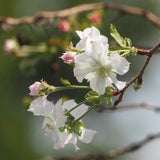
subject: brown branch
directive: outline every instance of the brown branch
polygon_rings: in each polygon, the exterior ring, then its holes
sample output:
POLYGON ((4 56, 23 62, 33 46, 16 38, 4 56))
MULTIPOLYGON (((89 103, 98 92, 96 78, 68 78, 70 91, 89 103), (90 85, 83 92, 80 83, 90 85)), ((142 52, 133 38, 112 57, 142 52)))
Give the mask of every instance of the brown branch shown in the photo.
POLYGON ((152 105, 154 104, 144 103, 139 103, 141 104, 136 104, 122 105, 115 108, 103 106, 104 105, 97 106, 96 109, 98 112, 111 111, 122 111, 128 109, 140 109, 140 108, 149 110, 153 111, 158 112, 160 113, 160 106, 152 105))
POLYGON ((115 158, 128 153, 133 152, 139 149, 148 143, 158 138, 160 138, 160 133, 155 134, 151 135, 150 135, 145 138, 144 139, 140 141, 129 145, 123 148, 115 150, 109 151, 108 153, 104 154, 93 154, 80 156, 68 157, 63 157, 53 158, 49 158, 49 160, 88 160, 92 159, 97 160, 107 160, 115 158))
POLYGON ((137 54, 142 55, 146 55, 148 56, 143 66, 139 72, 138 72, 136 76, 134 76, 131 80, 127 82, 126 87, 125 85, 124 89, 120 90, 115 90, 113 95, 119 95, 119 96, 116 101, 115 100, 114 107, 112 108, 116 108, 116 107, 122 100, 124 93, 129 86, 135 82, 137 81, 135 80, 140 81, 142 81, 142 77, 145 70, 150 61, 151 58, 154 52, 160 48, 160 42, 159 44, 152 48, 153 49, 148 50, 144 49, 144 50, 142 49, 138 50, 137 54))
POLYGON ((57 11, 53 12, 40 12, 34 15, 35 16, 27 17, 15 18, 7 17, 9 18, 4 17, 0 17, 0 28, 7 30, 7 29, 17 27, 15 26, 26 25, 37 24, 40 22, 45 22, 43 23, 50 21, 48 22, 52 21, 57 18, 65 18, 69 17, 73 15, 79 14, 83 12, 89 11, 97 9, 108 9, 117 11, 121 13, 129 14, 139 16, 141 16, 148 20, 151 23, 158 28, 160 28, 160 18, 155 15, 155 14, 148 10, 146 10, 142 8, 135 7, 124 5, 117 4, 113 3, 106 3, 103 2, 99 3, 95 3, 85 4, 77 6, 67 9, 57 11))

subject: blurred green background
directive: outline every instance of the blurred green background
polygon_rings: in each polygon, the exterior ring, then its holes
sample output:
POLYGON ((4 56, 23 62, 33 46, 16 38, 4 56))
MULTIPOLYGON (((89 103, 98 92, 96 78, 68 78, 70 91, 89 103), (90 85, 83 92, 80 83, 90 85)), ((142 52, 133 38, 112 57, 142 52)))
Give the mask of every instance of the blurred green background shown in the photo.
MULTIPOLYGON (((160 115, 152 112, 140 109, 138 110, 127 111, 111 113, 93 113, 85 119, 86 125, 89 128, 95 129, 99 132, 95 138, 94 142, 88 145, 81 145, 81 150, 77 153, 75 153, 73 148, 65 149, 61 151, 56 151, 52 150, 52 145, 49 138, 44 136, 41 132, 41 125, 42 119, 32 116, 22 104, 22 100, 24 96, 28 95, 28 86, 36 80, 40 80, 42 78, 52 83, 53 77, 52 72, 49 65, 43 64, 39 73, 35 76, 29 77, 25 75, 19 70, 18 61, 14 56, 7 56, 4 54, 2 45, 4 38, 9 37, 15 34, 16 30, 7 32, 0 31, 0 91, 0 109, 1 107, 0 116, 0 159, 5 160, 36 160, 51 156, 69 155, 91 153, 102 153, 112 149, 121 147, 145 137, 146 135, 160 131, 160 115), (96 116, 96 120, 92 118, 96 116)), ((114 19, 115 14, 111 13, 105 23, 114 23, 117 27, 121 34, 130 38, 133 40, 134 46, 151 47, 157 44, 160 40, 160 29, 158 29, 153 26, 142 17, 127 15, 121 18, 114 19)), ((97 0, 92 1, 88 0, 75 1, 75 0, 25 0, 0 0, 0 16, 9 16, 14 17, 31 16, 40 11, 54 11, 59 10, 80 4, 94 2, 102 2, 97 0)), ((155 55, 144 77, 145 84, 140 91, 135 93, 132 89, 128 91, 124 99, 123 104, 146 102, 150 102, 159 105, 160 85, 159 86, 160 76, 159 70, 160 66, 160 59, 159 55, 155 55)), ((160 159, 159 147, 160 141, 157 140, 154 144, 144 148, 137 152, 132 154, 117 158, 118 159, 148 160, 152 159, 156 160, 160 159)), ((134 0, 130 1, 126 0, 112 0, 112 2, 123 4, 127 4, 151 10, 160 17, 160 0, 134 0)), ((140 60, 136 59, 135 65, 131 68, 131 72, 134 74, 142 62, 140 57, 140 60)), ((108 28, 102 32, 105 33, 108 28)), ((107 2, 111 2, 109 0, 104 1, 107 2)))

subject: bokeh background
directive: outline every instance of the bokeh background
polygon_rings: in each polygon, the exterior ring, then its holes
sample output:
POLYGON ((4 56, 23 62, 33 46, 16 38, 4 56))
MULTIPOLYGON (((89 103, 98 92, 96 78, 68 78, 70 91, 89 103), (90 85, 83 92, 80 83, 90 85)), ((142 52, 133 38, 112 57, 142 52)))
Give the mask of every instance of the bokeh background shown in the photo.
MULTIPOLYGON (((37 75, 31 77, 24 74, 20 71, 17 59, 13 56, 6 55, 3 51, 3 44, 4 38, 9 37, 15 34, 17 30, 6 32, 0 31, 0 113, 0 159, 5 160, 38 160, 47 157, 82 154, 93 153, 104 153, 112 149, 123 147, 133 142, 138 141, 150 134, 160 132, 160 114, 153 111, 142 109, 135 109, 122 111, 98 113, 94 112, 85 119, 86 127, 97 130, 98 133, 91 144, 87 145, 80 144, 81 148, 79 152, 75 153, 73 147, 59 151, 54 151, 49 137, 44 136, 41 131, 41 127, 42 119, 35 117, 27 111, 22 102, 23 97, 29 94, 28 86, 36 80, 40 80, 42 78, 54 84, 52 72, 48 63, 43 63, 41 66, 37 75)), ((122 35, 132 38, 134 45, 148 48, 155 46, 160 40, 160 30, 152 25, 146 20, 144 18, 130 15, 123 16, 115 19, 115 14, 109 11, 108 18, 106 17, 105 23, 114 23, 122 35)), ((71 0, 22 0, 0 0, 0 16, 9 16, 14 17, 31 16, 40 11, 53 11, 60 10, 80 4, 94 2, 103 2, 96 0, 83 0, 79 1, 71 0)), ((142 102, 146 102, 160 106, 160 55, 156 53, 153 57, 144 75, 144 83, 141 89, 137 92, 133 91, 132 87, 128 90, 124 97, 122 104, 137 104, 142 102)), ((135 152, 116 158, 118 160, 136 160, 151 160, 149 159, 160 160, 160 154, 159 150, 160 146, 160 139, 156 139, 156 140, 146 145, 146 146, 135 152)), ((160 0, 112 0, 113 3, 126 4, 144 8, 153 11, 156 15, 160 17, 160 0)), ((131 61, 135 64, 131 68, 131 73, 133 74, 137 72, 139 68, 143 63, 144 59, 143 57, 139 57, 131 61)), ((108 27, 102 33, 107 33, 108 27)))

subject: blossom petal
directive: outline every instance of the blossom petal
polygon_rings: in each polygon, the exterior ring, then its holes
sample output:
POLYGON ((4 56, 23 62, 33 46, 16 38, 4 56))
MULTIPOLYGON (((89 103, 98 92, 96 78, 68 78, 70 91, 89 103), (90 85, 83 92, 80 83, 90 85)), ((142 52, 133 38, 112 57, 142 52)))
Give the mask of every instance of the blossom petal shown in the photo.
POLYGON ((44 133, 44 135, 48 136, 49 135, 51 134, 54 128, 54 122, 55 124, 54 120, 49 119, 51 118, 45 117, 42 125, 42 129, 44 133))
POLYGON ((101 95, 103 95, 105 93, 106 83, 106 79, 105 78, 97 77, 98 76, 94 77, 94 78, 90 80, 90 87, 95 91, 101 95))
POLYGON ((126 84, 126 82, 120 81, 116 78, 116 75, 112 75, 111 78, 116 87, 120 90, 124 88, 126 84))
POLYGON ((95 62, 94 61, 91 57, 84 53, 82 54, 81 54, 77 56, 76 55, 75 62, 75 66, 73 71, 74 73, 74 75, 78 81, 78 82, 82 82, 82 81, 87 74, 93 71, 93 67, 91 66, 93 66, 95 62))
POLYGON ((97 132, 93 130, 84 128, 82 129, 82 133, 81 137, 79 137, 80 140, 85 143, 90 143, 92 140, 94 136, 97 132))
POLYGON ((126 73, 129 69, 130 63, 126 60, 127 59, 121 56, 116 52, 113 52, 110 56, 110 60, 114 71, 119 74, 122 75, 126 73))
POLYGON ((79 148, 77 145, 77 135, 73 133, 71 134, 70 134, 65 142, 65 144, 73 144, 75 148, 76 151, 80 149, 79 148))
POLYGON ((61 149, 65 147, 66 143, 65 143, 68 138, 69 134, 65 132, 61 132, 57 129, 54 129, 52 133, 53 147, 53 148, 57 150, 61 149))
MULTIPOLYGON (((83 104, 79 106, 70 112, 70 113, 75 119, 75 120, 82 116, 85 112, 86 113, 89 107, 90 106, 88 106, 84 104, 83 104)), ((70 110, 78 104, 73 100, 69 100, 69 101, 64 102, 63 107, 68 110, 70 110)))
POLYGON ((30 105, 28 111, 32 112, 33 114, 38 116, 40 115, 42 116, 51 115, 54 109, 54 104, 51 102, 47 100, 46 96, 43 96, 39 97, 33 100, 30 105))
POLYGON ((56 125, 57 127, 61 127, 64 126, 67 119, 67 116, 64 115, 64 108, 62 106, 62 99, 60 99, 55 105, 55 111, 57 112, 53 113, 54 120, 55 118, 56 120, 56 125))

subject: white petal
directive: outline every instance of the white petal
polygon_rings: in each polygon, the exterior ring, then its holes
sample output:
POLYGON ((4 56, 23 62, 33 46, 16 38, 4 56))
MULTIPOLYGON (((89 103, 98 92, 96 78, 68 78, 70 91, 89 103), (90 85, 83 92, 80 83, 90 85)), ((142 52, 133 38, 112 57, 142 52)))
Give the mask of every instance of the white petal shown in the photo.
POLYGON ((74 73, 74 75, 78 81, 78 82, 82 82, 82 81, 86 75, 93 71, 94 70, 93 65, 94 67, 95 62, 93 58, 84 53, 83 54, 76 56, 75 61, 75 66, 73 71, 74 73))
POLYGON ((122 75, 126 73, 129 69, 130 64, 127 60, 127 59, 121 56, 116 52, 113 52, 110 56, 111 65, 112 65, 114 71, 119 74, 122 75))
POLYGON ((76 48, 81 51, 85 50, 86 44, 88 39, 86 38, 85 38, 81 40, 76 44, 76 48))
POLYGON ((77 145, 77 135, 73 133, 71 134, 70 134, 65 142, 65 144, 73 144, 75 148, 76 151, 80 149, 79 148, 77 145))
POLYGON ((54 109, 54 104, 46 99, 46 96, 43 96, 39 97, 33 100, 30 105, 28 111, 30 111, 35 115, 40 116, 38 115, 47 116, 51 115, 54 109))
POLYGON ((83 104, 83 105, 78 106, 77 108, 70 112, 71 114, 75 119, 75 120, 82 116, 85 112, 86 113, 89 107, 89 106, 83 104))
POLYGON ((46 136, 50 135, 55 128, 54 127, 54 122, 55 124, 54 120, 52 120, 47 117, 46 119, 45 117, 42 125, 42 129, 44 133, 46 136))
POLYGON ((90 34, 91 39, 96 40, 96 38, 100 36, 100 31, 95 27, 91 27, 91 30, 89 36, 90 34))
MULTIPOLYGON (((86 113, 89 107, 90 106, 88 106, 84 104, 83 104, 79 106, 70 112, 70 113, 75 119, 75 120, 82 116, 85 112, 86 113)), ((69 101, 64 102, 63 107, 68 110, 70 110, 78 104, 73 100, 69 100, 69 101)))
POLYGON ((53 115, 54 119, 56 119, 56 125, 57 127, 61 127, 64 126, 67 119, 67 116, 63 115, 66 113, 64 113, 64 109, 62 105, 62 99, 60 99, 55 105, 55 113, 53 113, 54 117, 53 115))
POLYGON ((94 136, 97 132, 93 130, 84 128, 82 129, 82 133, 81 137, 79 137, 80 140, 85 143, 90 143, 92 140, 94 136))
POLYGON ((80 39, 84 38, 84 35, 82 31, 77 31, 79 30, 76 31, 77 35, 81 38, 80 39))
POLYGON ((95 91, 101 95, 103 95, 105 93, 106 83, 106 78, 104 77, 105 78, 98 77, 96 77, 90 80, 90 87, 95 91))
POLYGON ((126 83, 126 82, 119 81, 116 77, 116 75, 112 75, 111 78, 113 82, 119 90, 123 89, 125 87, 126 83))
POLYGON ((65 143, 68 138, 68 136, 70 135, 65 132, 61 132, 57 129, 55 129, 54 131, 53 129, 52 136, 53 144, 53 148, 57 150, 61 149, 65 147, 66 143, 65 143))
POLYGON ((72 99, 64 102, 62 107, 65 109, 63 110, 67 109, 65 110, 69 110, 76 106, 78 104, 73 100, 72 99))

